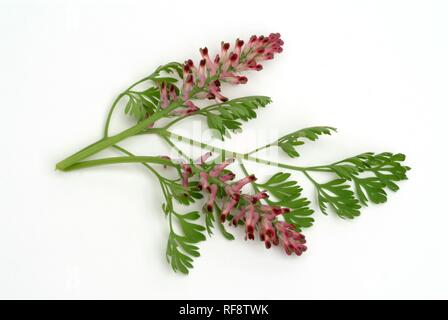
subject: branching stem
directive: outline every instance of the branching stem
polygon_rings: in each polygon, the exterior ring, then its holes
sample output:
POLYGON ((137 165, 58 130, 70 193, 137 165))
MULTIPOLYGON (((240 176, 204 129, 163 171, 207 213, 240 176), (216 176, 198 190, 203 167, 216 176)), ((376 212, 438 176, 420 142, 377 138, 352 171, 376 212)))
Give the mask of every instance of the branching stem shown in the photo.
POLYGON ((236 152, 213 146, 176 134, 165 129, 157 128, 150 129, 146 129, 145 133, 151 134, 157 134, 161 136, 170 139, 173 143, 173 141, 178 141, 192 145, 212 152, 225 154, 226 157, 231 157, 237 159, 241 159, 263 164, 271 166, 276 166, 282 168, 298 171, 312 171, 329 172, 328 168, 322 167, 305 167, 295 166, 283 163, 267 160, 249 155, 236 152))

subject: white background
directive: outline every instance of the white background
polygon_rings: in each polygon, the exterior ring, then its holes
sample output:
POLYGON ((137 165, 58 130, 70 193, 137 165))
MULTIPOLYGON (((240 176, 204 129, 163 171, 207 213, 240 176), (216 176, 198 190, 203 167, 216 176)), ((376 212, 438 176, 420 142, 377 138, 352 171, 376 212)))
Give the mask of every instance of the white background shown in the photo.
MULTIPOLYGON (((0 0, 0 96, 1 100, 0 241, 0 298, 245 298, 298 299, 321 298, 448 298, 447 209, 447 157, 446 128, 448 101, 448 3, 444 1, 77 1, 10 1, 0 0), (276 130, 280 134, 311 125, 332 125, 339 129, 338 134, 306 145, 297 163, 317 164, 366 151, 405 152, 412 170, 398 192, 390 196, 388 203, 365 208, 361 217, 352 222, 317 213, 314 227, 305 231, 310 250, 300 258, 287 256, 277 249, 266 251, 260 242, 244 242, 242 233, 236 232, 237 241, 228 242, 216 231, 212 238, 201 244, 201 255, 189 277, 173 273, 164 258, 168 227, 160 207, 162 199, 156 180, 137 165, 110 166, 69 173, 55 172, 54 164, 83 146, 100 138, 107 109, 114 97, 131 83, 147 75, 159 64, 199 56, 197 48, 206 45, 215 50, 221 41, 280 31, 285 41, 284 53, 267 63, 263 72, 249 74, 249 84, 225 91, 232 97, 248 94, 270 95, 275 101, 244 128, 276 130)), ((167 151, 157 139, 144 138, 126 144, 140 154, 161 154, 167 151)), ((236 137, 234 147, 242 151, 253 146, 252 142, 236 137)), ((262 178, 272 170, 249 164, 262 178)), ((307 188, 306 195, 313 197, 312 191, 300 175, 294 175, 307 188)))

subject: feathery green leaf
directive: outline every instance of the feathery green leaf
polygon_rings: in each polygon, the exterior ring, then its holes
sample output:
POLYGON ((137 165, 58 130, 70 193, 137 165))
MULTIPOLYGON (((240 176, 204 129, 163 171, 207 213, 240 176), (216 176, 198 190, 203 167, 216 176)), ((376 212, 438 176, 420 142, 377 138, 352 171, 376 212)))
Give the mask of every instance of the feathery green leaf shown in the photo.
POLYGON ((204 108, 197 113, 206 117, 209 128, 217 130, 221 139, 224 140, 224 136, 229 137, 231 132, 234 132, 241 129, 242 121, 247 121, 256 118, 256 110, 265 106, 271 102, 270 97, 260 96, 250 96, 231 100, 219 104, 210 108, 204 108))
POLYGON ((289 156, 293 158, 301 156, 300 155, 295 148, 306 143, 302 140, 307 139, 311 141, 314 141, 318 139, 320 135, 331 135, 332 132, 336 132, 336 129, 332 127, 327 127, 322 126, 318 127, 311 127, 299 130, 292 133, 286 135, 277 140, 278 146, 289 156))
POLYGON ((267 203, 271 205, 290 208, 290 212, 283 214, 285 221, 294 225, 298 230, 312 226, 314 219, 310 216, 313 214, 313 210, 309 208, 310 201, 304 197, 301 197, 302 188, 298 185, 297 181, 289 180, 291 174, 280 172, 274 175, 264 183, 256 183, 257 187, 268 191, 276 200, 271 199, 266 199, 267 203))

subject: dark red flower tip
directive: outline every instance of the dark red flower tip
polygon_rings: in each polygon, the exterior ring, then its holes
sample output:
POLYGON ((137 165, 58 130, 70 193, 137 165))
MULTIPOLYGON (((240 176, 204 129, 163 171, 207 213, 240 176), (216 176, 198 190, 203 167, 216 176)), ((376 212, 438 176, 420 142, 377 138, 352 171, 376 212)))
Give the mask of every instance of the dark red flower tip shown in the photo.
POLYGON ((244 45, 244 41, 239 39, 237 39, 236 43, 236 47, 242 47, 244 45))
POLYGON ((228 50, 230 47, 230 43, 223 43, 222 47, 224 50, 228 50))
POLYGON ((255 67, 257 64, 255 60, 256 59, 251 59, 250 61, 246 62, 246 65, 249 67, 255 67))
POLYGON ((208 55, 208 48, 206 47, 199 49, 202 56, 203 55, 208 55))
POLYGON ((193 80, 193 75, 191 74, 190 73, 187 77, 186 82, 192 84, 194 79, 193 80))
POLYGON ((281 36, 279 33, 271 33, 268 38, 270 39, 268 40, 272 40, 271 41, 279 39, 281 36))
POLYGON ((242 84, 246 84, 248 82, 248 78, 244 76, 239 76, 238 79, 239 83, 242 84))
POLYGON ((200 66, 203 67, 206 65, 206 59, 201 59, 200 62, 200 66))
POLYGON ((232 53, 230 56, 230 61, 234 62, 238 59, 238 55, 236 53, 232 53))
POLYGON ((264 67, 260 64, 259 63, 256 67, 257 72, 258 71, 261 71, 263 68, 264 67))

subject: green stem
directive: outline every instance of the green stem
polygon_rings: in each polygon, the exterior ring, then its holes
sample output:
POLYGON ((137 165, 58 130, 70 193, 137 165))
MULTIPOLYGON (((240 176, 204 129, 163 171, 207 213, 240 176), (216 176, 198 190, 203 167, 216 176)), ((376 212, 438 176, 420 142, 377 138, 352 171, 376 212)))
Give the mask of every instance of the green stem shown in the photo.
POLYGON ((177 123, 189 117, 190 117, 198 115, 205 115, 206 110, 207 111, 209 111, 210 108, 217 107, 225 103, 215 103, 217 104, 212 104, 206 107, 202 108, 196 112, 194 113, 178 117, 166 125, 165 125, 164 129, 167 129, 177 123))
POLYGON ((65 170, 76 163, 82 160, 123 140, 140 132, 145 129, 156 121, 165 116, 178 107, 178 103, 173 103, 167 108, 157 113, 156 113, 132 127, 125 130, 115 135, 101 140, 67 158, 56 164, 56 168, 60 170, 65 170))
POLYGON ((156 133, 162 136, 193 145, 213 152, 225 154, 227 157, 231 157, 237 159, 242 159, 271 166, 276 166, 282 168, 299 171, 303 172, 309 170, 314 171, 327 172, 331 172, 326 168, 321 168, 303 167, 290 165, 273 161, 271 161, 236 152, 208 145, 209 144, 198 142, 198 141, 181 136, 164 129, 155 128, 146 130, 146 133, 156 133))
MULTIPOLYGON (((160 179, 163 179, 163 177, 152 167, 146 163, 144 162, 140 163, 154 174, 160 179)), ((112 147, 125 154, 131 157, 135 157, 136 156, 127 150, 117 145, 112 146, 112 147)))
POLYGON ((111 119, 116 107, 118 103, 125 94, 126 93, 122 93, 116 98, 111 107, 107 116, 107 117, 104 129, 104 138, 107 138, 108 136, 109 128, 111 119))
POLYGON ((134 87, 144 82, 149 80, 152 76, 152 75, 146 77, 141 79, 142 80, 137 81, 127 88, 124 93, 131 91, 134 87))
POLYGON ((271 143, 266 145, 265 145, 247 153, 245 154, 250 155, 256 153, 260 151, 276 145, 276 143, 271 143))
MULTIPOLYGON (((223 105, 228 104, 228 102, 222 102, 218 103, 212 104, 202 108, 196 112, 194 113, 182 116, 179 117, 174 120, 166 125, 165 125, 164 129, 168 129, 169 128, 180 121, 192 116, 201 115, 206 117, 209 112, 214 110, 218 108, 223 105)), ((245 98, 240 98, 234 99, 231 101, 238 101, 238 100, 247 98, 249 97, 243 97, 245 98)))
POLYGON ((180 149, 168 138, 164 136, 161 137, 171 146, 176 150, 178 154, 182 156, 185 160, 193 162, 193 160, 189 157, 180 149))
POLYGON ((112 164, 125 163, 151 163, 174 167, 178 167, 178 165, 167 159, 159 157, 147 156, 126 156, 124 157, 114 157, 99 159, 78 162, 62 170, 65 171, 69 171, 96 166, 112 164))
POLYGON ((309 180, 310 181, 314 184, 317 189, 320 189, 320 187, 319 183, 310 176, 308 172, 305 171, 303 172, 304 174, 309 180))
MULTIPOLYGON (((245 176, 249 176, 250 175, 248 171, 244 165, 243 161, 240 158, 239 163, 240 167, 243 172, 245 176)), ((256 184, 252 180, 251 185, 254 190, 254 191, 258 193, 260 191, 256 184)))
MULTIPOLYGON (((104 138, 101 139, 83 148, 72 155, 73 156, 74 156, 82 152, 83 152, 88 149, 93 147, 98 144, 102 141, 106 139, 104 138)), ((59 169, 57 166, 56 164, 56 168, 59 169)))
MULTIPOLYGON (((126 95, 126 93, 139 83, 146 81, 148 77, 146 77, 130 86, 126 91, 118 96, 113 103, 108 113, 104 129, 104 138, 107 138, 109 130, 110 124, 111 119, 117 105, 121 98, 126 95)), ((113 145, 112 147, 121 152, 129 156, 134 157, 135 155, 124 148, 117 145, 113 145)), ((159 178, 159 180, 163 178, 156 170, 146 163, 140 163, 159 178)))
POLYGON ((111 118, 119 101, 129 92, 136 86, 144 82, 149 80, 151 76, 148 76, 144 78, 138 81, 137 81, 130 86, 122 93, 117 96, 112 105, 107 116, 106 123, 104 129, 104 137, 107 138, 110 124, 111 118))

